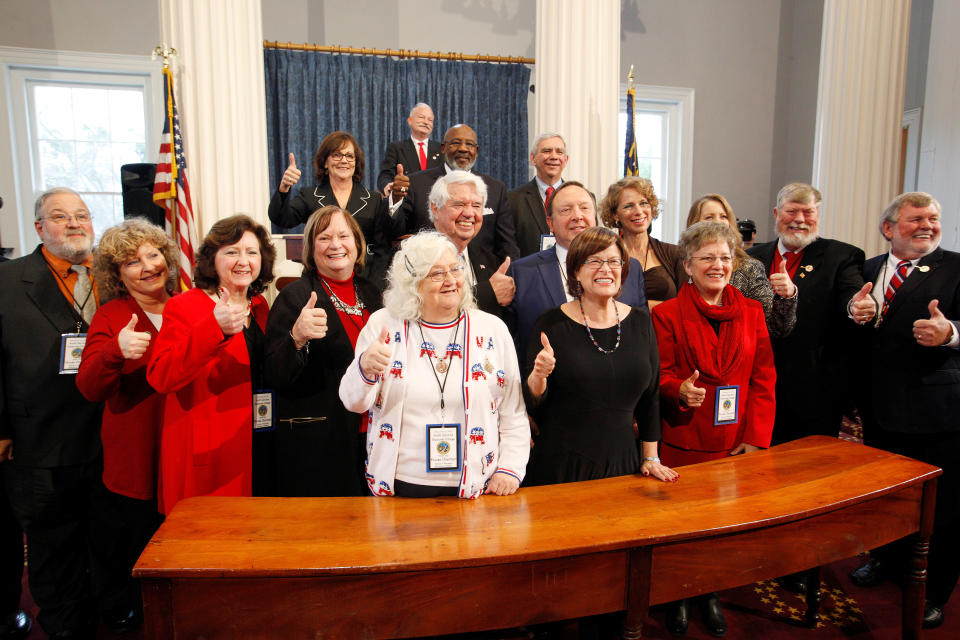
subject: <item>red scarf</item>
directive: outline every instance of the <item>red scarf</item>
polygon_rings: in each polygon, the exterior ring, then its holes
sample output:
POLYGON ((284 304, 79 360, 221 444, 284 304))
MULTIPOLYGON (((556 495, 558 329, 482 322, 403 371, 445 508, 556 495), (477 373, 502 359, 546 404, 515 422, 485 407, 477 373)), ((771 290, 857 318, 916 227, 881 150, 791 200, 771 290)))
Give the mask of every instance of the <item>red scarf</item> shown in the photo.
POLYGON ((687 359, 700 373, 700 380, 714 386, 726 384, 732 376, 743 364, 743 344, 742 335, 745 329, 743 295, 734 287, 728 284, 722 292, 721 305, 711 305, 704 300, 695 286, 685 282, 677 295, 685 335, 678 345, 687 359), (720 322, 719 334, 715 332, 708 319, 720 322))

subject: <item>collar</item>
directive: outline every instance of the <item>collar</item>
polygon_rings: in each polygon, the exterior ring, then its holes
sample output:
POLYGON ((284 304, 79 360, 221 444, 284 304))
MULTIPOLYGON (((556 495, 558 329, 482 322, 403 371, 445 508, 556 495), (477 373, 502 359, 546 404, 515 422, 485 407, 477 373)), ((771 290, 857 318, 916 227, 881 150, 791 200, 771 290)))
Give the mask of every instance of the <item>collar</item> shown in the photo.
MULTIPOLYGON (((888 253, 887 263, 890 269, 894 271, 896 270, 898 265, 902 260, 893 254, 891 249, 888 253)), ((911 260, 908 260, 910 269, 916 266, 922 258, 927 256, 923 256, 919 258, 911 260)))
MULTIPOLYGON (((65 279, 72 273, 71 267, 75 264, 55 255, 44 245, 41 250, 43 255, 50 266, 65 279)), ((86 259, 80 263, 76 263, 87 267, 92 277, 92 255, 88 255, 86 259)))
POLYGON ((804 252, 810 245, 808 245, 802 249, 796 250, 790 249, 785 246, 782 239, 778 239, 777 244, 777 250, 779 255, 782 255, 788 252, 791 252, 799 254, 803 254, 804 252))
POLYGON ((429 145, 429 138, 424 139, 420 140, 415 137, 411 135, 411 139, 413 142, 415 150, 417 148, 418 144, 423 143, 424 145, 424 152, 426 153, 428 149, 429 145))
POLYGON ((555 189, 559 187, 563 182, 562 178, 558 178, 558 179, 553 185, 549 185, 540 179, 539 176, 535 176, 534 178, 542 200, 545 200, 546 192, 547 188, 551 186, 555 189))
POLYGON ((565 248, 558 244, 555 244, 554 247, 556 252, 557 258, 560 264, 563 268, 565 270, 566 261, 568 252, 568 249, 565 248))

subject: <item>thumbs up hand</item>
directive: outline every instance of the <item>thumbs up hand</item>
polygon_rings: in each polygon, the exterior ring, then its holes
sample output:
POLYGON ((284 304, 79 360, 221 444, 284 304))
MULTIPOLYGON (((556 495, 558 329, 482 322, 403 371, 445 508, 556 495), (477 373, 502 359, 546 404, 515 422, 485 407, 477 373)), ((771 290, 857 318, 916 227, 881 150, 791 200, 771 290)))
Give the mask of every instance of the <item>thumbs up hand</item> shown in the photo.
POLYGON ((877 305, 875 300, 869 295, 872 289, 873 283, 868 281, 851 299, 848 305, 850 316, 859 324, 864 324, 873 320, 877 312, 877 305))
POLYGON ((287 193, 299 180, 301 176, 301 172, 297 167, 294 153, 290 152, 288 156, 289 164, 284 173, 278 190, 282 193, 287 193))
POLYGON ((391 200, 399 200, 406 196, 409 190, 410 180, 408 176, 404 174, 404 170, 402 164, 397 164, 397 171, 393 181, 388 187, 391 200))
POLYGON ((231 304, 228 295, 225 290, 220 289, 218 298, 214 308, 214 315, 224 335, 228 337, 236 334, 242 331, 244 327, 247 314, 247 309, 241 305, 231 304))
POLYGON ((506 274, 510 264, 510 257, 508 256, 497 270, 491 276, 489 281, 497 300, 498 304, 502 306, 508 306, 513 300, 515 293, 515 286, 514 279, 506 274))
POLYGON ((791 279, 786 268, 786 262, 781 259, 779 269, 770 276, 769 280, 775 294, 783 298, 792 298, 796 291, 796 286, 791 279))
POLYGON ((309 340, 323 338, 327 332, 327 315, 324 309, 315 307, 317 299, 317 293, 312 291, 308 300, 302 309, 291 331, 291 335, 298 350, 302 349, 309 340))
POLYGON ((360 366, 365 376, 370 379, 374 379, 379 376, 383 375, 386 371, 390 363, 392 354, 392 347, 389 343, 389 333, 385 327, 381 329, 378 340, 371 344, 361 356, 360 361, 360 366))
POLYGON ((545 333, 541 332, 540 337, 542 348, 540 352, 536 356, 533 368, 527 379, 527 384, 530 391, 534 397, 542 396, 546 390, 547 378, 551 374, 555 367, 556 361, 553 349, 545 333))
POLYGON ((938 308, 938 300, 934 299, 929 303, 928 308, 930 315, 930 319, 918 319, 913 324, 913 335, 919 345, 929 347, 945 346, 953 337, 953 325, 938 308))
POLYGON ((133 360, 141 358, 149 346, 152 335, 148 332, 137 332, 135 329, 138 319, 136 314, 132 314, 130 320, 117 335, 119 347, 124 358, 133 360))
POLYGON ((680 401, 688 407, 698 407, 702 405, 707 391, 703 388, 694 386, 699 376, 699 371, 695 370, 692 375, 681 383, 679 391, 680 401))

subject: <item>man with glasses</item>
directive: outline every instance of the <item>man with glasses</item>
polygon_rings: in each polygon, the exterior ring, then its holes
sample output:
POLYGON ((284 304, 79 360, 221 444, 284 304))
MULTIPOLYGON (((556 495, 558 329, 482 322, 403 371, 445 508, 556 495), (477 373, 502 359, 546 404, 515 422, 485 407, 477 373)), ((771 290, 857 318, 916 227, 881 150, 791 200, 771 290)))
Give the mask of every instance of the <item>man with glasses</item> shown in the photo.
MULTIPOLYGON (((568 249, 574 237, 584 230, 596 225, 596 205, 594 196, 578 181, 565 181, 556 190, 547 203, 546 219, 550 231, 557 240, 554 246, 512 262, 506 274, 514 279, 515 293, 507 312, 506 320, 514 337, 520 362, 524 362, 531 339, 534 325, 542 313, 573 299, 566 289, 566 262, 568 249)), ((642 269, 639 263, 631 258, 629 274, 617 299, 631 306, 647 307, 642 269)))
POLYGON ((96 626, 96 610, 88 583, 90 527, 93 497, 101 481, 102 466, 99 433, 102 406, 87 401, 77 389, 74 377, 88 326, 98 305, 97 291, 90 272, 94 233, 90 214, 83 200, 72 190, 60 187, 47 190, 38 197, 35 207, 35 228, 43 243, 31 254, 0 265, 0 458, 3 481, 14 512, 28 538, 28 568, 31 593, 40 610, 37 619, 50 637, 91 637, 96 626))
POLYGON ((484 221, 483 211, 487 195, 487 186, 480 177, 465 171, 456 170, 438 178, 431 189, 429 198, 432 221, 436 230, 445 235, 457 248, 457 253, 465 268, 465 279, 472 287, 479 308, 498 317, 503 316, 503 309, 512 301, 515 289, 513 279, 506 274, 510 262, 509 258, 501 262, 488 249, 473 241, 481 229, 484 221))
POLYGON ((398 166, 402 166, 405 175, 441 165, 441 144, 428 139, 434 128, 434 114, 430 106, 424 103, 418 103, 412 109, 407 120, 411 135, 406 139, 389 143, 386 148, 377 182, 377 188, 381 191, 395 179, 398 166))
MULTIPOLYGON (((439 177, 455 170, 472 172, 479 150, 476 134, 472 128, 464 124, 457 124, 446 131, 441 149, 444 160, 443 165, 415 173, 411 177, 397 176, 392 184, 391 192, 406 195, 396 216, 403 216, 406 233, 415 233, 420 230, 432 228, 429 201, 430 189, 439 177)), ((515 226, 514 213, 508 202, 506 188, 503 182, 485 174, 475 173, 486 185, 488 198, 483 213, 483 223, 475 241, 502 260, 507 257, 516 258, 520 255, 515 239, 515 226)))

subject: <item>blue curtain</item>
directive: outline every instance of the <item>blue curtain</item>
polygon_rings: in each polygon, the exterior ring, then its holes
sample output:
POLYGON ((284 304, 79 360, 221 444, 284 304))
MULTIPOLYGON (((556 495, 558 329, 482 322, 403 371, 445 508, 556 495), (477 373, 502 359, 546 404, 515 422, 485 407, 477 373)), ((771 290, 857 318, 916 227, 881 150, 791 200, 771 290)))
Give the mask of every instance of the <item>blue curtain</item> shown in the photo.
POLYGON ((476 130, 480 147, 476 170, 504 181, 509 190, 527 181, 528 153, 527 100, 530 70, 526 65, 477 63, 417 59, 405 60, 371 56, 343 55, 304 51, 264 49, 270 188, 273 193, 288 162, 288 153, 293 151, 303 175, 299 186, 314 184, 312 158, 322 139, 333 130, 346 130, 356 137, 366 157, 363 184, 373 191, 386 143, 410 136, 406 121, 410 108, 419 101, 430 104, 436 116, 432 138, 440 142, 447 127, 464 122, 476 130))

